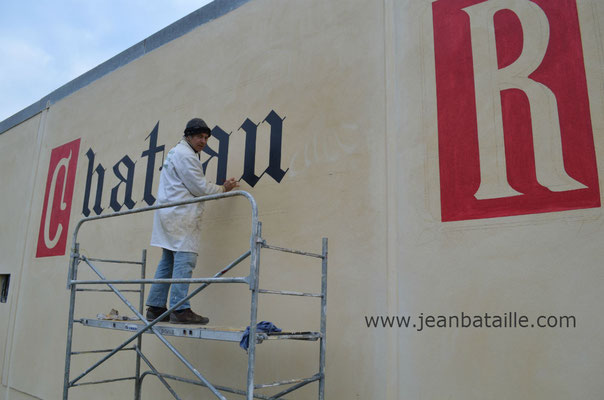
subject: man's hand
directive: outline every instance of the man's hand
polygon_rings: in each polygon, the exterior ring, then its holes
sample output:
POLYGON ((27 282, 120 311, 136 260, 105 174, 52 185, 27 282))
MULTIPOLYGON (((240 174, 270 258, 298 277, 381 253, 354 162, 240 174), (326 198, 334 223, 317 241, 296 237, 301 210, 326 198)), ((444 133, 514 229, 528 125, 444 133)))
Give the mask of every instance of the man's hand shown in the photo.
POLYGON ((223 183, 224 191, 224 192, 228 192, 235 188, 239 187, 239 183, 234 179, 236 178, 230 178, 223 183))

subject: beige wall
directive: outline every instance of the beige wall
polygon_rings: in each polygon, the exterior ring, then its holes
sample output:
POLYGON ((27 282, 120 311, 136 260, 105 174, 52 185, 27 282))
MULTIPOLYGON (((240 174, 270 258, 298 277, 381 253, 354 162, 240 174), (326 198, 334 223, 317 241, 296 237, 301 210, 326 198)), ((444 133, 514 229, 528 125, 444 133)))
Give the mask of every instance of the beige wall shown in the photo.
POLYGON ((31 213, 31 200, 34 181, 35 176, 33 172, 37 164, 40 137, 39 132, 40 116, 28 120, 2 135, 2 140, 0 144, 0 168, 3 172, 3 183, 4 187, 0 195, 1 202, 3 206, 0 212, 3 228, 0 232, 0 274, 10 274, 10 284, 7 302, 0 305, 0 318, 3 322, 0 327, 0 371, 2 375, 2 383, 6 384, 9 371, 6 367, 12 350, 13 326, 18 305, 17 301, 22 275, 22 269, 24 254, 23 244, 30 239, 26 229, 31 213))
MULTIPOLYGON (((2 385, 47 400, 61 397, 68 297, 65 287, 68 256, 35 258, 37 240, 51 149, 81 137, 69 235, 81 217, 90 147, 106 170, 102 206, 107 214, 111 189, 118 183, 111 168, 126 154, 135 162, 133 200, 141 208, 147 159, 140 155, 149 146, 146 137, 159 121, 159 143, 171 148, 178 140, 187 120, 197 115, 231 133, 228 176, 242 176, 245 136, 240 126, 248 118, 260 124, 272 109, 283 118, 282 168, 289 170, 280 184, 265 174, 254 188, 242 184, 258 201, 265 240, 276 245, 320 252, 321 236, 330 239, 327 368, 327 399, 598 399, 602 392, 602 321, 596 316, 602 299, 599 262, 602 257, 601 208, 445 223, 440 218, 437 117, 431 1, 314 1, 253 0, 218 20, 206 24, 98 80, 57 103, 46 112, 0 135, 0 166, 3 176, 1 224, 18 228, 0 232, 1 268, 12 274, 10 303, 0 306, 0 345, 4 362, 2 385), (515 311, 533 316, 541 314, 575 315, 579 325, 574 329, 434 329, 430 330, 366 328, 364 315, 458 314, 463 312, 477 314, 515 311)), ((209 204, 204 215, 204 237, 195 276, 210 276, 244 251, 249 243, 249 206, 241 199, 209 204)), ((86 224, 80 232, 81 252, 86 255, 136 260, 149 243, 152 219, 149 213, 86 224)), ((578 1, 597 158, 602 160, 604 123, 598 112, 603 106, 602 41, 598 26, 604 23, 604 6, 589 0, 578 1)), ((174 340, 212 382, 244 387, 246 354, 234 344, 174 340)), ((319 346, 305 343, 266 343, 259 346, 258 378, 264 382, 314 374, 319 346)), ((262 257, 262 288, 318 291, 320 264, 266 252, 262 257)), ((245 288, 212 286, 191 303, 217 326, 247 326, 249 293, 245 288)), ((259 317, 287 330, 318 329, 318 305, 313 300, 261 298, 259 317)), ((124 333, 75 327, 74 350, 115 346, 128 336, 124 333)), ((132 384, 119 384, 71 389, 71 399, 129 398, 132 384)), ((115 307, 125 314, 127 308, 108 295, 81 296, 75 316, 90 317, 115 307)), ((184 375, 184 368, 154 338, 146 337, 144 346, 151 360, 163 371, 184 375)), ((121 356, 94 375, 99 379, 133 374, 132 356, 121 356)), ((269 126, 263 122, 258 129, 256 172, 258 176, 268 165, 269 126)), ((152 377, 144 383, 144 398, 166 398, 170 395, 152 377)), ((186 398, 212 398, 205 389, 176 385, 186 398)), ((114 277, 136 277, 136 270, 105 266, 105 272, 114 277)), ((73 360, 71 377, 98 358, 89 356, 73 360)), ((316 395, 316 385, 310 385, 291 399, 309 399, 316 395)), ((150 248, 148 275, 152 275, 159 258, 159 250, 150 248)), ((17 392, 1 391, 0 399, 18 399, 17 392)), ((215 179, 216 160, 208 168, 208 178, 215 179)), ((80 278, 93 278, 82 266, 80 278)), ((160 174, 155 171, 154 194, 160 174)))
MULTIPOLYGON (((438 133, 431 1, 400 1, 393 4, 392 15, 395 26, 392 45, 395 52, 393 71, 397 87, 392 107, 400 111, 397 121, 393 167, 397 185, 392 194, 396 206, 396 234, 399 247, 396 253, 397 293, 393 297, 399 314, 459 315, 461 311, 474 314, 493 314, 517 311, 535 317, 539 315, 575 315, 577 322, 576 329, 434 329, 422 333, 405 330, 396 332, 391 347, 398 356, 398 371, 393 378, 400 399, 496 399, 529 398, 533 399, 600 398, 604 390, 598 375, 604 368, 600 345, 603 324, 597 310, 601 302, 602 218, 601 208, 519 216, 441 223, 439 206, 438 133)), ((602 178, 602 147, 604 143, 602 110, 602 43, 600 26, 604 17, 602 5, 595 1, 578 1, 596 152, 600 182, 602 178)))

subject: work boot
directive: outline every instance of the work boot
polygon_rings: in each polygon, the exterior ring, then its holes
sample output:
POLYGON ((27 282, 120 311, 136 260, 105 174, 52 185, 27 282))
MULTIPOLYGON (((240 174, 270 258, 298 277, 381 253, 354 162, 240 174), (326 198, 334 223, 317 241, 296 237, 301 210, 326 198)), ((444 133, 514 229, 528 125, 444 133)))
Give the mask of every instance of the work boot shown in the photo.
MULTIPOLYGON (((167 308, 163 307, 148 306, 146 314, 146 318, 149 322, 154 320, 162 314, 167 311, 167 308)), ((170 321, 170 315, 166 315, 161 321, 162 322, 166 322, 170 321)))
POLYGON ((170 323, 181 324, 197 324, 204 325, 208 323, 209 319, 195 313, 189 308, 181 310, 175 311, 170 315, 170 323))

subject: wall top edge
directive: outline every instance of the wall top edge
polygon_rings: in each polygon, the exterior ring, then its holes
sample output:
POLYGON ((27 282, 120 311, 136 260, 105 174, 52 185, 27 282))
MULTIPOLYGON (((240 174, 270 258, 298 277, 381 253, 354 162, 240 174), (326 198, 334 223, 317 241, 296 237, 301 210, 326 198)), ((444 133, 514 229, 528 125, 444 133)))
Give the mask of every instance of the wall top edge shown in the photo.
POLYGON ((69 82, 55 90, 41 99, 6 119, 0 123, 0 135, 21 123, 35 116, 49 106, 74 93, 113 71, 131 62, 173 40, 185 35, 197 27, 216 19, 252 0, 215 0, 210 3, 196 10, 120 53, 69 82))

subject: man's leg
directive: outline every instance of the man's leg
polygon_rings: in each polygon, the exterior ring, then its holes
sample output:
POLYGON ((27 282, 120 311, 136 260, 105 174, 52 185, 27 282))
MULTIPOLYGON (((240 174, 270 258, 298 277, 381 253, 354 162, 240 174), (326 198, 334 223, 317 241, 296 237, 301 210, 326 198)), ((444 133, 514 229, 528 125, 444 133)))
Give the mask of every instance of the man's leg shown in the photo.
MULTIPOLYGON (((176 252, 174 255, 174 266, 173 279, 188 279, 192 277, 192 272, 195 267, 198 254, 189 252, 176 252)), ((189 300, 177 308, 177 310, 171 314, 170 321, 174 323, 197 324, 206 324, 209 320, 206 318, 196 314, 191 310, 189 300)), ((170 306, 174 305, 188 295, 189 283, 182 284, 173 284, 171 288, 170 297, 170 306)))
MULTIPOLYGON (((146 303, 149 307, 147 311, 147 319, 154 319, 165 312, 168 294, 170 288, 170 284, 166 283, 153 284, 152 283, 146 303)), ((174 252, 166 249, 162 249, 162 257, 159 263, 155 274, 154 279, 170 279, 173 273, 174 257, 174 252)))
MULTIPOLYGON (((192 272, 195 267, 198 254, 190 252, 174 252, 174 260, 173 279, 188 279, 192 277, 192 272)), ((189 283, 182 283, 180 284, 173 284, 170 293, 170 306, 172 306, 188 295, 189 283)), ((190 303, 187 301, 176 309, 178 310, 182 310, 190 308, 190 303)))

